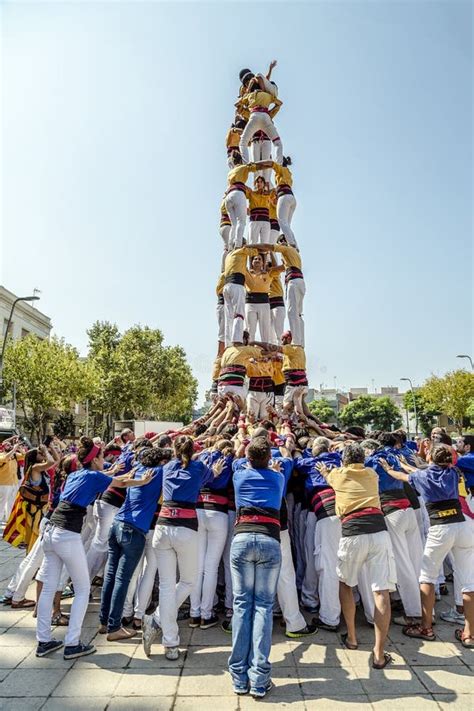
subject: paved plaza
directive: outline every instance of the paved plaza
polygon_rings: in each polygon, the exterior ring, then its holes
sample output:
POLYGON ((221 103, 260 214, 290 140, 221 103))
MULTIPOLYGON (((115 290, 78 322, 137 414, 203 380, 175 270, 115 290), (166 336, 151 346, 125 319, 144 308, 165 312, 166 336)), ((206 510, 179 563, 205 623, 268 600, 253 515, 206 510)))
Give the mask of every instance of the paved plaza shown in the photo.
MULTIPOLYGON (((322 631, 308 640, 287 640, 276 621, 272 654, 274 688, 265 700, 256 701, 247 696, 238 698, 232 692, 227 666, 231 638, 219 628, 190 630, 186 622, 181 623, 181 642, 183 653, 179 662, 169 662, 163 657, 161 644, 155 645, 151 659, 144 657, 140 635, 123 643, 108 643, 104 636, 98 636, 98 599, 94 599, 85 618, 83 641, 94 641, 98 651, 93 655, 73 661, 64 661, 60 651, 42 660, 35 657, 35 622, 30 611, 17 611, 0 606, 0 711, 62 711, 66 709, 92 709, 112 711, 141 709, 159 711, 225 711, 233 709, 247 710, 258 705, 274 708, 289 708, 293 711, 320 709, 399 709, 404 711, 430 709, 474 710, 474 652, 463 648, 453 641, 454 626, 439 621, 435 628, 439 640, 429 643, 403 637, 401 628, 391 625, 389 650, 396 662, 383 671, 375 671, 368 666, 373 631, 366 625, 360 628, 360 649, 352 652, 342 647, 338 635, 322 631)), ((0 541, 0 590, 3 590, 24 554, 0 541)), ((451 598, 445 598, 436 606, 439 612, 451 602, 451 598)), ((57 637, 64 638, 65 628, 57 628, 57 637)), ((67 612, 71 601, 63 602, 63 609, 67 612)), ((33 586, 28 597, 35 596, 33 586)))

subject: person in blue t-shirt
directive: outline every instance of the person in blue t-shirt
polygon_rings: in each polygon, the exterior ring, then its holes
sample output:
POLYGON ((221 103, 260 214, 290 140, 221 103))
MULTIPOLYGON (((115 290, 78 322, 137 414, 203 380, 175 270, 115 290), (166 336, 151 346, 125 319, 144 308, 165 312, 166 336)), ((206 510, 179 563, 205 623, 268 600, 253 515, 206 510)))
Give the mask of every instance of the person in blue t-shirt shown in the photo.
POLYGON ((179 632, 177 617, 179 608, 190 593, 195 582, 198 565, 198 523, 196 506, 200 490, 221 474, 224 467, 224 458, 220 458, 211 467, 194 459, 194 440, 190 437, 181 434, 174 440, 174 458, 163 467, 163 500, 153 539, 153 547, 156 551, 159 575, 160 604, 154 614, 143 616, 143 643, 145 654, 150 657, 151 647, 161 626, 162 641, 167 659, 174 661, 179 657, 179 632), (179 569, 179 581, 176 580, 177 565, 179 569))
POLYGON ((109 469, 109 476, 103 473, 104 460, 102 447, 96 444, 89 437, 81 437, 77 455, 78 460, 82 467, 69 475, 60 496, 58 505, 45 528, 43 535, 43 546, 45 557, 43 568, 44 584, 38 603, 37 628, 37 636, 38 644, 36 656, 41 657, 64 646, 62 642, 52 639, 51 634, 51 612, 53 599, 58 585, 63 565, 67 568, 74 586, 75 594, 65 641, 64 659, 72 659, 95 652, 94 645, 83 644, 80 640, 81 628, 89 600, 90 584, 85 551, 81 536, 81 530, 88 505, 111 484, 115 486, 138 486, 147 482, 132 481, 128 475, 116 476, 117 468, 109 469))
MULTIPOLYGON (((307 541, 307 555, 305 580, 312 580, 311 575, 314 571, 314 590, 319 595, 319 612, 312 621, 317 627, 335 632, 339 628, 341 609, 339 598, 339 579, 336 572, 337 554, 341 532, 341 523, 335 512, 335 494, 315 465, 323 462, 329 471, 341 466, 341 455, 337 452, 330 452, 330 440, 324 437, 319 437, 314 440, 310 456, 297 458, 295 462, 295 470, 305 476, 305 493, 308 506, 308 513, 306 523, 308 536, 312 535, 312 541, 307 541)), ((301 595, 307 589, 304 583, 301 595)))
POLYGON ((143 487, 128 489, 124 503, 115 517, 109 536, 107 566, 102 590, 100 614, 101 632, 108 633, 107 638, 110 642, 129 638, 135 634, 135 630, 122 628, 122 614, 129 583, 144 551, 146 537, 162 491, 163 475, 162 471, 163 453, 161 449, 150 447, 143 451, 140 457, 140 463, 133 471, 133 480, 149 479, 143 487))
POLYGON ((436 638, 432 626, 432 618, 435 599, 435 587, 444 558, 451 551, 454 571, 462 592, 465 620, 464 629, 455 630, 455 637, 465 647, 474 648, 474 528, 472 520, 464 518, 459 499, 459 470, 453 466, 451 447, 443 444, 435 444, 430 451, 431 462, 427 469, 421 470, 407 467, 405 472, 395 471, 381 461, 386 470, 396 479, 409 482, 419 493, 425 503, 429 515, 430 527, 427 535, 419 579, 422 609, 422 617, 421 624, 413 624, 403 628, 403 632, 407 636, 430 641, 436 638))

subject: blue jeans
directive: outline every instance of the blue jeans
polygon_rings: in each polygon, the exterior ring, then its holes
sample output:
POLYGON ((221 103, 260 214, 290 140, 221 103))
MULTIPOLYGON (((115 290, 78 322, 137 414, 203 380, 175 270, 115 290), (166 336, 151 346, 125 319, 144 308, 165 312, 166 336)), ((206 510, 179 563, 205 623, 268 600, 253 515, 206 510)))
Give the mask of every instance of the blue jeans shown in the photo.
POLYGON ((130 525, 121 521, 114 521, 108 538, 108 557, 101 598, 100 619, 101 624, 107 626, 108 633, 121 629, 123 609, 130 581, 143 553, 145 544, 145 535, 137 529, 130 525))
POLYGON ((269 660, 273 622, 273 606, 281 562, 281 551, 279 542, 266 534, 250 533, 238 533, 232 540, 230 555, 233 592, 232 644, 232 651, 229 660, 229 669, 234 686, 247 689, 250 681, 251 688, 265 688, 270 680, 271 666, 269 660))

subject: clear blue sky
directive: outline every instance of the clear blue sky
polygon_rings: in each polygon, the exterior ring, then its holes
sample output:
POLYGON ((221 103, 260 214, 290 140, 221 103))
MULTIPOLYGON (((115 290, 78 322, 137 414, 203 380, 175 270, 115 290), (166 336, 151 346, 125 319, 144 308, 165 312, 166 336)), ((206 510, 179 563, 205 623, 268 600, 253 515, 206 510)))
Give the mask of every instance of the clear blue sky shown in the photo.
POLYGON ((456 353, 472 353, 472 22, 470 2, 439 2, 180 3, 138 2, 4 2, 2 16, 3 74, 3 285, 20 295, 41 288, 40 308, 53 318, 54 332, 86 353, 86 328, 96 319, 116 321, 122 330, 138 322, 161 328, 168 344, 183 344, 202 389, 208 386, 216 344, 215 291, 221 247, 217 217, 227 171, 224 141, 238 88, 238 71, 245 66, 262 71, 274 56, 279 62, 274 74, 284 105, 276 121, 286 154, 293 156, 297 208, 293 224, 302 253, 307 286, 305 313, 310 384, 361 386, 399 385, 400 376, 409 376, 419 385, 431 372, 442 373, 459 365, 456 353))

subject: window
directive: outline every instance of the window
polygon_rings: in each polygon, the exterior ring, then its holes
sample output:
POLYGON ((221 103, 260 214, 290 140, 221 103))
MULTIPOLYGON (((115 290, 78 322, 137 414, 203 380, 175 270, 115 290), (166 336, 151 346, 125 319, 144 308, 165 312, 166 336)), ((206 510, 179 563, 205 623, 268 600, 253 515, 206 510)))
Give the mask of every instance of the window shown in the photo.
MULTIPOLYGON (((4 318, 3 325, 2 333, 3 337, 5 337, 7 328, 8 320, 7 318, 4 318)), ((13 329, 13 320, 10 324, 8 332, 9 332, 9 335, 12 335, 13 329)))
POLYGON ((21 339, 23 339, 29 335, 30 333, 31 332, 24 328, 22 328, 21 331, 21 339))

